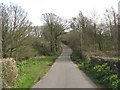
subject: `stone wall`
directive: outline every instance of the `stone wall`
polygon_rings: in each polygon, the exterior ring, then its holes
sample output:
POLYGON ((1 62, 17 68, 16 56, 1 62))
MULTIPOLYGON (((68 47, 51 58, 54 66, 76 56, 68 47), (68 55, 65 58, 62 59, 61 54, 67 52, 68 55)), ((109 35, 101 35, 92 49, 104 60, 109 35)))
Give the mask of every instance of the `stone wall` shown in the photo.
POLYGON ((109 67, 110 65, 111 70, 112 68, 113 73, 118 74, 120 77, 120 60, 115 60, 111 58, 102 57, 96 56, 92 56, 88 59, 91 60, 92 64, 95 65, 102 65, 103 63, 107 63, 108 65, 109 67))
POLYGON ((2 62, 2 66, 3 80, 3 85, 4 87, 8 87, 14 83, 18 78, 19 74, 18 76, 18 71, 16 61, 12 58, 6 58, 8 59, 3 59, 2 62))

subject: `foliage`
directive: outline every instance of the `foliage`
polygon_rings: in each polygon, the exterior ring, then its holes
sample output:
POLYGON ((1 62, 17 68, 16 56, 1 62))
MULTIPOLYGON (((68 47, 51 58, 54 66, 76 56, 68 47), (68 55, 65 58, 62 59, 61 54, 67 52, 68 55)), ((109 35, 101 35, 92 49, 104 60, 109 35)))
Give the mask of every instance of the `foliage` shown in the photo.
MULTIPOLYGON (((114 71, 111 70, 111 66, 106 63, 106 62, 102 64, 94 64, 97 62, 93 62, 90 60, 84 59, 84 53, 94 52, 97 56, 100 56, 100 53, 97 55, 96 51, 97 52, 101 52, 105 56, 111 56, 113 57, 117 55, 118 54, 117 49, 117 14, 113 8, 111 8, 106 10, 104 14, 105 16, 99 24, 98 22, 98 18, 97 13, 93 13, 93 17, 91 18, 86 17, 82 12, 79 12, 78 16, 74 17, 70 20, 70 28, 71 30, 64 35, 62 41, 64 42, 72 48, 73 52, 73 53, 71 56, 72 60, 77 63, 80 69, 81 69, 91 77, 98 83, 101 84, 105 85, 107 87, 118 90, 116 89, 120 86, 119 82, 120 78, 117 77, 119 76, 114 75, 114 71), (112 54, 110 55, 105 52, 109 52, 112 54)), ((111 63, 113 63, 112 61, 111 63)))
POLYGON ((19 50, 23 51, 21 50, 25 51, 20 53, 29 52, 32 51, 23 47, 25 47, 29 45, 27 44, 31 44, 29 35, 31 31, 31 23, 27 18, 27 13, 20 7, 14 4, 6 5, 0 4, 1 20, 2 37, 2 44, 3 58, 13 58, 18 59, 20 56, 19 50))
MULTIPOLYGON (((80 62, 78 62, 78 58, 76 61, 78 65, 79 69, 83 70, 86 74, 92 78, 95 83, 103 85, 108 88, 111 88, 113 90, 119 90, 120 84, 120 79, 117 74, 114 74, 111 69, 109 65, 106 63, 101 64, 103 65, 93 65, 91 61, 89 60, 81 60, 79 59, 80 62)), ((75 56, 74 54, 73 56, 75 56)))
POLYGON ((62 51, 62 49, 61 49, 57 52, 55 52, 57 53, 51 56, 47 56, 43 58, 38 59, 40 58, 23 61, 19 61, 17 64, 19 73, 19 80, 17 81, 16 82, 12 87, 13 88, 30 88, 44 76, 50 68, 50 67, 61 53, 62 51))
POLYGON ((37 50, 39 55, 46 55, 44 56, 49 55, 50 55, 51 52, 50 51, 49 43, 45 40, 37 39, 39 40, 35 40, 32 45, 32 47, 36 50, 37 50))
POLYGON ((62 34, 63 34, 65 29, 66 29, 66 22, 61 18, 53 13, 44 13, 43 15, 43 19, 45 22, 44 26, 43 27, 43 38, 49 42, 50 47, 50 51, 53 53, 57 51, 58 51, 58 50, 60 46, 59 47, 60 40, 61 39, 59 39, 62 34))
POLYGON ((120 78, 119 80, 118 75, 114 74, 112 75, 108 78, 108 79, 110 87, 111 88, 113 88, 115 90, 119 90, 120 88, 120 78))
POLYGON ((17 79, 18 81, 19 73, 18 75, 18 70, 16 62, 13 58, 6 58, 8 59, 3 59, 3 62, 0 62, 1 63, 2 63, 1 67, 2 65, 2 71, 1 69, 2 72, 3 77, 4 75, 3 80, 3 88, 7 88, 11 85, 16 82, 17 79))
POLYGON ((70 46, 74 51, 79 53, 80 54, 81 54, 86 51, 87 52, 93 52, 97 51, 108 52, 113 53, 109 56, 117 56, 117 38, 117 14, 113 8, 109 8, 111 9, 106 9, 104 16, 105 14, 105 16, 99 24, 98 22, 98 18, 99 20, 97 13, 93 13, 93 17, 90 18, 86 16, 81 12, 75 17, 73 17, 70 21, 70 31, 65 34, 67 35, 64 35, 62 40, 70 46), (113 51, 115 52, 110 52, 113 51))
POLYGON ((19 74, 20 75, 19 80, 11 87, 14 88, 30 88, 40 79, 46 74, 53 62, 56 58, 58 56, 49 56, 44 58, 32 60, 19 62, 18 64, 19 74))

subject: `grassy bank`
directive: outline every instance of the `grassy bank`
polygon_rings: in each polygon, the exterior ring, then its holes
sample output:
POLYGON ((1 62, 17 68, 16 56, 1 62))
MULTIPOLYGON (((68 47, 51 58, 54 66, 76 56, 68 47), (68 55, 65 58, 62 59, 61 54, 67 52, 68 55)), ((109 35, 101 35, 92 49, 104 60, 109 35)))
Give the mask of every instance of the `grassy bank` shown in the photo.
POLYGON ((113 73, 113 72, 108 64, 109 63, 104 63, 100 65, 96 65, 91 62, 91 60, 81 60, 78 56, 77 54, 73 53, 71 56, 72 60, 78 65, 79 69, 80 69, 85 72, 87 76, 89 76, 94 83, 96 83, 96 84, 99 88, 100 86, 105 87, 110 89, 106 89, 109 90, 119 90, 120 88, 120 79, 117 74, 113 73))
POLYGON ((12 87, 13 88, 30 88, 44 76, 48 71, 55 60, 60 54, 62 52, 57 52, 59 53, 55 53, 57 54, 53 56, 47 56, 43 58, 33 59, 26 61, 18 62, 17 66, 18 64, 19 76, 19 80, 17 81, 16 82, 12 87))

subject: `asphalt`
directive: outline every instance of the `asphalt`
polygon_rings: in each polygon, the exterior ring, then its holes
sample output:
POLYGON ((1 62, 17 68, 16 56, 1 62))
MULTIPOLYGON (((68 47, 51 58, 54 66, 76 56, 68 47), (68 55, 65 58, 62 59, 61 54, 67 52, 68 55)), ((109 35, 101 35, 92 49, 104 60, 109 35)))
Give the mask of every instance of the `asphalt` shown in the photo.
POLYGON ((36 84, 32 87, 33 89, 36 88, 97 88, 97 86, 85 75, 82 71, 78 69, 77 65, 72 62, 70 58, 70 56, 72 52, 72 51, 68 46, 64 45, 62 45, 63 51, 62 53, 55 62, 52 66, 51 68, 45 76, 36 84))

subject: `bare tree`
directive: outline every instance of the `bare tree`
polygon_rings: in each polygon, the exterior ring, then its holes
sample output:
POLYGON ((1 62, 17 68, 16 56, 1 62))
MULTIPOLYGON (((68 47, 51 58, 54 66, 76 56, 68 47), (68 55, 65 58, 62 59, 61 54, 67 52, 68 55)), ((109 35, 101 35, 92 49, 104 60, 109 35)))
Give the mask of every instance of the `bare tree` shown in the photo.
POLYGON ((11 4, 10 6, 6 6, 2 5, 2 35, 3 33, 2 38, 3 54, 3 56, 4 58, 9 57, 15 57, 15 59, 18 55, 18 48, 23 45, 24 40, 29 36, 29 32, 31 31, 31 26, 30 28, 31 23, 28 21, 26 17, 27 17, 26 11, 25 13, 23 9, 21 9, 21 7, 14 5, 11 4))
POLYGON ((2 47, 3 55, 3 57, 6 57, 7 55, 7 45, 8 37, 7 39, 8 29, 8 14, 6 10, 6 6, 2 4, 0 5, 1 7, 1 23, 2 37, 2 45, 3 49, 2 47))
MULTIPOLYGON (((95 39, 97 38, 97 24, 99 19, 99 15, 98 15, 97 11, 93 10, 91 13, 91 18, 93 25, 93 31, 94 35, 93 40, 94 49, 96 49, 96 42, 99 40, 95 39)), ((98 43, 99 43, 100 42, 98 42, 98 43)))
POLYGON ((108 9, 106 9, 105 16, 106 20, 106 24, 108 28, 111 41, 111 49, 115 49, 114 50, 116 49, 117 51, 117 15, 114 9, 112 8, 108 9))
POLYGON ((63 20, 58 16, 52 13, 45 13, 44 15, 43 13, 43 18, 45 22, 45 29, 48 31, 43 33, 48 33, 45 35, 50 35, 48 36, 49 38, 51 50, 51 52, 54 52, 58 50, 58 41, 59 43, 58 37, 63 33, 66 28, 67 28, 65 23, 67 22, 63 22, 63 20))

